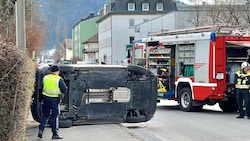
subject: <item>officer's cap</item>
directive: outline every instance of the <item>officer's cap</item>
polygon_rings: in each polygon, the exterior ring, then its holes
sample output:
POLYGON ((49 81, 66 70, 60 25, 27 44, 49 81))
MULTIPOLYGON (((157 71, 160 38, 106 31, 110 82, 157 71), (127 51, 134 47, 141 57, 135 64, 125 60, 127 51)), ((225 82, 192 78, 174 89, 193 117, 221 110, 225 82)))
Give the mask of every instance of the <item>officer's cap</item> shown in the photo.
POLYGON ((52 66, 51 67, 51 72, 55 72, 60 71, 60 69, 58 65, 54 65, 52 66))

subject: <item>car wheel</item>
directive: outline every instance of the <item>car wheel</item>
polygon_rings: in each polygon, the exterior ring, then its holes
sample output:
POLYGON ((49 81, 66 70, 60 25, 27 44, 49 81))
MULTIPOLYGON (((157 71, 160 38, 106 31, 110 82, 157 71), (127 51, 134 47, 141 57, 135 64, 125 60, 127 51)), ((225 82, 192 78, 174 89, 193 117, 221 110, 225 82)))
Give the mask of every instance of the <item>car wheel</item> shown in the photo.
POLYGON ((59 127, 62 128, 68 128, 72 126, 73 124, 72 120, 68 119, 64 120, 59 120, 59 127))

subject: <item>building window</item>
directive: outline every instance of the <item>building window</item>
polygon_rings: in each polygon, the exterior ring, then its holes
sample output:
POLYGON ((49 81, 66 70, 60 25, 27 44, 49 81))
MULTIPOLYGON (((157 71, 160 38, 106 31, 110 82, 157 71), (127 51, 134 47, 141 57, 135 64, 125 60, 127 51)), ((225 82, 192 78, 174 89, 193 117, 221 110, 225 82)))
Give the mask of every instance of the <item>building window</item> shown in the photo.
POLYGON ((89 53, 89 59, 95 59, 95 53, 89 53))
POLYGON ((103 63, 106 64, 107 62, 107 56, 105 54, 103 57, 103 63))
POLYGON ((156 6, 156 10, 159 11, 163 11, 163 3, 157 3, 156 6))
POLYGON ((149 11, 149 3, 142 3, 142 11, 149 11))
POLYGON ((135 3, 128 3, 128 11, 135 11, 135 3))
POLYGON ((134 25, 134 19, 129 19, 129 27, 133 27, 134 25))
POLYGON ((82 49, 82 54, 85 54, 86 49, 82 49))

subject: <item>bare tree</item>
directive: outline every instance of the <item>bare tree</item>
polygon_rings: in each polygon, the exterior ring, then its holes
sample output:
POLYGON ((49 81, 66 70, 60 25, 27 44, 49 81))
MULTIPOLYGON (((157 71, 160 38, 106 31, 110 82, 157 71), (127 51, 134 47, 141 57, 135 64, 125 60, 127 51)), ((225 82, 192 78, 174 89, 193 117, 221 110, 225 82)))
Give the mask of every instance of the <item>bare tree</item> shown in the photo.
POLYGON ((3 0, 1 1, 0 2, 0 31, 3 37, 8 40, 12 41, 16 38, 12 36, 15 31, 15 14, 14 10, 15 4, 14 6, 15 0, 3 0))
MULTIPOLYGON (((67 40, 68 34, 68 28, 66 23, 64 21, 63 35, 64 42, 66 38, 67 40)), ((63 51, 64 53, 62 57, 62 58, 66 59, 66 48, 63 47, 63 51)))
POLYGON ((250 8, 249 4, 245 4, 241 1, 235 0, 227 0, 223 1, 219 0, 214 0, 213 6, 208 3, 204 3, 204 1, 201 6, 201 0, 192 0, 193 4, 190 8, 192 11, 188 18, 187 17, 186 21, 193 24, 194 26, 209 25, 223 24, 227 23, 233 25, 238 25, 244 27, 248 27, 250 23, 250 8))
POLYGON ((190 9, 192 9, 189 15, 185 20, 190 23, 194 25, 195 27, 202 26, 205 24, 207 19, 204 17, 206 17, 205 14, 205 10, 206 10, 203 6, 199 5, 204 1, 200 0, 189 0, 192 4, 191 6, 190 4, 190 9))
POLYGON ((206 8, 206 16, 207 18, 206 23, 209 24, 215 25, 221 23, 222 21, 221 19, 223 10, 220 10, 222 9, 216 6, 212 6, 208 5, 206 8))
POLYGON ((227 22, 230 23, 234 25, 240 25, 240 17, 239 13, 240 15, 239 10, 239 6, 234 4, 235 3, 230 4, 232 3, 228 4, 230 3, 226 4, 225 5, 225 6, 228 12, 228 20, 231 20, 227 22))
POLYGON ((63 42, 59 40, 62 34, 62 38, 65 39, 67 38, 68 33, 68 29, 66 24, 64 21, 63 33, 61 34, 60 25, 61 25, 58 21, 56 32, 56 40, 55 53, 54 58, 56 62, 58 62, 62 60, 60 59, 65 59, 66 55, 65 57, 65 49, 63 45, 63 42))
POLYGON ((245 21, 246 22, 242 23, 242 26, 249 29, 250 23, 250 1, 249 3, 250 0, 248 0, 248 1, 244 7, 243 6, 242 12, 242 16, 245 17, 245 21))
POLYGON ((201 11, 198 5, 195 5, 194 7, 194 11, 192 11, 190 15, 186 20, 186 21, 191 23, 192 24, 196 27, 201 26, 202 21, 201 16, 201 11))
POLYGON ((47 28, 46 21, 42 21, 45 19, 41 19, 39 12, 40 5, 39 4, 34 2, 34 0, 29 0, 27 1, 26 2, 26 42, 27 52, 29 56, 32 56, 34 52, 37 54, 40 52, 45 44, 45 42, 47 38, 46 34, 47 28))
MULTIPOLYGON (((37 20, 39 13, 37 6, 34 1, 35 0, 26 0, 25 3, 26 24, 26 42, 27 52, 29 56, 31 56, 33 51, 39 51, 44 44, 44 41, 45 37, 44 32, 46 28, 43 22, 39 20, 37 20)), ((6 42, 10 42, 15 43, 16 36, 15 31, 16 27, 15 14, 15 0, 2 0, 0 3, 0 35, 2 35, 2 41, 4 38, 6 42)))

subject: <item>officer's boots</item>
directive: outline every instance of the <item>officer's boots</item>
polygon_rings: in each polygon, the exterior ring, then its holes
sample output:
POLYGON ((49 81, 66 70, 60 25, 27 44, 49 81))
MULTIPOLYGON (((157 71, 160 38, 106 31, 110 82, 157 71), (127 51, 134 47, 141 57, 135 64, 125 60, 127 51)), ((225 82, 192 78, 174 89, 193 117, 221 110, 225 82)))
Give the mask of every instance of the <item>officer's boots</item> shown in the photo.
POLYGON ((42 138, 43 131, 41 130, 39 130, 38 134, 38 138, 42 138))
POLYGON ((43 131, 44 129, 43 130, 41 126, 39 126, 38 138, 42 138, 43 131))
POLYGON ((53 134, 52 139, 63 139, 63 137, 58 135, 59 134, 53 134))

